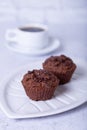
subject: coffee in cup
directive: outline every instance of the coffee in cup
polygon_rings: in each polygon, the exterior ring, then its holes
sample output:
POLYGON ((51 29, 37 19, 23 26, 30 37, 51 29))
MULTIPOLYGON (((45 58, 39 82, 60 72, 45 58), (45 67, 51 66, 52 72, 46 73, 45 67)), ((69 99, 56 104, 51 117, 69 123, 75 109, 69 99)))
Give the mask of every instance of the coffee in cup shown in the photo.
POLYGON ((44 29, 39 27, 35 27, 31 26, 33 27, 24 27, 18 28, 22 31, 29 32, 40 32, 44 31, 44 29))

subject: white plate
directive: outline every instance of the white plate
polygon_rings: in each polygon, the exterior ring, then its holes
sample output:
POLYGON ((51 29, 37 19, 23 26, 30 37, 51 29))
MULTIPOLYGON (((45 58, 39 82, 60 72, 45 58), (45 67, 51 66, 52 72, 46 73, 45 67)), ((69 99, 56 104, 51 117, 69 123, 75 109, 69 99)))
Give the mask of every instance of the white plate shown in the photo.
POLYGON ((17 43, 12 42, 14 43, 11 42, 7 42, 6 45, 7 47, 13 51, 25 54, 33 56, 44 55, 48 54, 52 52, 53 52, 59 48, 60 44, 60 43, 58 39, 50 38, 49 39, 49 43, 47 47, 43 49, 37 50, 29 48, 24 48, 22 47, 17 43))
POLYGON ((78 106, 87 101, 87 95, 86 97, 87 87, 87 64, 84 62, 80 60, 74 60, 77 65, 77 68, 70 82, 64 85, 59 86, 55 92, 54 96, 52 99, 44 101, 34 101, 30 99, 26 96, 25 92, 21 83, 21 80, 24 74, 29 70, 31 70, 37 68, 37 69, 41 68, 41 63, 43 62, 32 63, 27 65, 20 69, 16 70, 17 71, 4 80, 0 84, 0 106, 4 113, 10 118, 16 119, 19 118, 32 118, 46 116, 56 114, 69 110, 78 106))

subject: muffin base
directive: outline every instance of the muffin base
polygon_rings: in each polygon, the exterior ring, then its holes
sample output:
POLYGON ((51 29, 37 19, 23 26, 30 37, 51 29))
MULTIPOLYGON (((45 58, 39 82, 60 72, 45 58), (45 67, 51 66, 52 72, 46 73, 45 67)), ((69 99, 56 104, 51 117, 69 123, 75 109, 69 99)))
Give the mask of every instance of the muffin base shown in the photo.
POLYGON ((25 89, 25 91, 28 97, 33 100, 38 101, 51 99, 53 95, 56 88, 57 87, 53 87, 50 89, 51 88, 38 87, 39 88, 35 87, 37 88, 32 88, 28 90, 25 89))

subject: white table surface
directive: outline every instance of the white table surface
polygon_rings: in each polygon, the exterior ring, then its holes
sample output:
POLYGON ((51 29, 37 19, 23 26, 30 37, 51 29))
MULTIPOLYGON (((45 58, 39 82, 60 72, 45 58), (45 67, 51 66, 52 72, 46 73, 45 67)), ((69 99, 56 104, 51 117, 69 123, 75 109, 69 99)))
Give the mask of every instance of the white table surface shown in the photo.
MULTIPOLYGON (((0 110, 0 130, 49 130, 87 130, 87 103, 85 103, 80 106, 74 109, 64 113, 51 116, 38 118, 34 119, 27 119, 13 120, 6 117, 4 113, 0 110)), ((57 30, 55 26, 53 27, 52 25, 52 29, 50 31, 53 36, 57 37, 58 35, 60 36, 61 46, 58 51, 53 54, 49 54, 51 55, 55 55, 63 53, 73 57, 81 58, 85 60, 87 59, 86 48, 87 44, 86 43, 86 37, 84 37, 85 31, 85 29, 83 33, 80 28, 79 33, 79 35, 78 32, 78 30, 73 32, 72 30, 70 34, 69 28, 66 32, 59 30, 57 33, 57 30), (74 35, 78 33, 77 37, 74 35), (53 33, 54 31, 55 29, 55 34, 53 33), (59 32, 61 32, 60 35, 59 32)), ((16 53, 10 50, 5 46, 6 42, 3 36, 2 31, 0 31, 1 34, 0 39, 0 80, 1 80, 15 69, 18 67, 22 66, 30 62, 39 60, 40 59, 44 59, 48 56, 38 57, 31 57, 16 53)), ((66 26, 68 26, 67 24, 66 26)))

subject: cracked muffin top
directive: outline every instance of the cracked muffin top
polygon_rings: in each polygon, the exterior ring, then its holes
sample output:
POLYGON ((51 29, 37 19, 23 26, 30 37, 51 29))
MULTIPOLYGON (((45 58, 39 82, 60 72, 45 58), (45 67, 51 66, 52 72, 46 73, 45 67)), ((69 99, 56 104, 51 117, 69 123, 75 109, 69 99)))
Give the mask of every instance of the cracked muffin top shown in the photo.
POLYGON ((45 60, 45 62, 43 64, 43 68, 46 68, 47 70, 51 70, 51 69, 56 72, 61 73, 67 73, 65 72, 70 71, 74 68, 76 68, 76 66, 73 62, 71 58, 70 60, 70 58, 65 56, 66 55, 62 55, 58 56, 52 56, 45 60))

